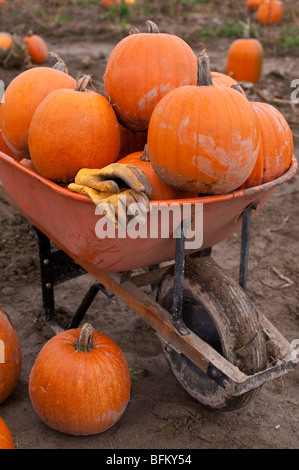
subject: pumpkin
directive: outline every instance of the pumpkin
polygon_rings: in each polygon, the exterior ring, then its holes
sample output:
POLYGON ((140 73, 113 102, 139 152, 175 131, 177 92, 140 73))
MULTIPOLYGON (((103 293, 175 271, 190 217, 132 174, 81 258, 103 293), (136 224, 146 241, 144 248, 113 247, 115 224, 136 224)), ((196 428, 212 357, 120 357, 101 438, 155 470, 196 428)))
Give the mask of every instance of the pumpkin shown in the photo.
POLYGON ((32 63, 34 64, 38 64, 38 65, 42 64, 47 60, 48 56, 48 47, 46 43, 42 37, 38 35, 29 33, 28 35, 24 37, 24 41, 26 45, 32 63))
POLYGON ((29 393, 32 404, 40 419, 52 429, 72 435, 89 435, 103 432, 117 422, 123 414, 129 401, 131 384, 130 374, 125 355, 117 344, 109 337, 93 328, 90 324, 86 323, 80 328, 64 331, 51 338, 43 347, 37 357, 30 374, 29 383, 29 393))
POLYGON ((130 35, 121 40, 113 50, 108 60, 104 76, 104 89, 106 97, 113 106, 120 123, 129 129, 135 131, 145 131, 148 127, 150 117, 155 107, 162 97, 177 86, 196 84, 197 64, 196 55, 187 43, 177 36, 159 32, 158 26, 147 20, 148 33, 141 33, 136 29, 132 30, 130 35))
POLYGON ((11 433, 7 425, 4 420, 0 417, 0 449, 15 449, 14 443, 12 438, 11 433))
POLYGON ((0 308, 0 404, 4 402, 13 392, 19 380, 21 371, 22 361, 22 354, 18 335, 7 314, 0 308))
POLYGON ((14 153, 4 140, 2 132, 0 132, 0 151, 13 158, 18 161, 21 161, 22 159, 23 158, 19 156, 14 153))
POLYGON ((151 117, 148 133, 148 148, 150 161, 155 171, 163 182, 174 188, 189 191, 195 191, 202 194, 218 194, 230 192, 235 189, 247 179, 253 169, 257 158, 259 147, 259 127, 256 115, 250 102, 238 91, 226 86, 213 85, 209 65, 208 57, 205 52, 198 59, 199 65, 198 82, 197 86, 183 86, 171 91, 158 103, 151 117))
POLYGON ((247 0, 246 2, 246 6, 248 10, 252 11, 253 10, 257 10, 260 5, 264 0, 247 0))
POLYGON ((264 0, 260 5, 257 12, 257 19, 260 23, 265 24, 275 24, 279 22, 283 17, 283 5, 281 1, 279 0, 264 0))
POLYGON ((229 48, 227 56, 226 74, 237 80, 255 83, 259 80, 262 70, 264 53, 262 44, 258 39, 250 38, 249 35, 249 25, 244 26, 244 38, 233 41, 229 48))
POLYGON ((143 170, 149 181, 151 185, 152 189, 151 200, 165 200, 178 199, 190 197, 197 197, 197 193, 185 192, 174 189, 164 183, 158 176, 155 172, 151 164, 149 159, 146 145, 143 151, 135 152, 119 160, 119 163, 128 164, 132 164, 137 166, 143 170))
POLYGON ((147 132, 135 132, 131 131, 120 124, 119 123, 120 139, 120 147, 118 157, 120 159, 134 152, 143 151, 145 145, 147 141, 147 132))
POLYGON ((0 110, 0 127, 2 131, 4 140, 9 147, 17 156, 29 158, 28 139, 29 126, 34 113, 38 106, 48 94, 55 90, 63 88, 76 88, 76 80, 64 72, 65 68, 65 64, 61 62, 56 63, 53 68, 49 67, 36 67, 25 71, 21 73, 12 80, 7 87, 4 94, 4 101, 1 105, 0 110))
POLYGON ((94 91, 85 89, 90 82, 90 76, 86 75, 79 80, 76 89, 61 89, 49 94, 38 107, 32 119, 29 130, 29 152, 34 166, 41 175, 53 181, 66 183, 72 181, 81 168, 101 168, 116 161, 119 153, 119 131, 117 119, 113 109, 109 104, 105 97, 94 91))
POLYGON ((227 75, 223 73, 213 71, 212 73, 211 71, 212 80, 215 85, 220 85, 225 86, 232 87, 239 91, 245 96, 246 96, 246 94, 244 90, 238 82, 228 75, 227 75))
POLYGON ((274 107, 270 104, 258 102, 253 102, 252 105, 256 113, 258 119, 261 135, 261 144, 257 160, 253 170, 246 182, 242 185, 242 189, 260 185, 271 181, 283 175, 287 170, 291 164, 293 153, 293 138, 291 130, 283 115, 274 107))
POLYGON ((123 2, 120 0, 101 0, 101 6, 107 10, 112 8, 116 6, 117 5, 119 5, 123 2))
POLYGON ((3 62, 7 56, 8 53, 13 43, 13 39, 10 33, 2 32, 0 34, 0 62, 3 62))

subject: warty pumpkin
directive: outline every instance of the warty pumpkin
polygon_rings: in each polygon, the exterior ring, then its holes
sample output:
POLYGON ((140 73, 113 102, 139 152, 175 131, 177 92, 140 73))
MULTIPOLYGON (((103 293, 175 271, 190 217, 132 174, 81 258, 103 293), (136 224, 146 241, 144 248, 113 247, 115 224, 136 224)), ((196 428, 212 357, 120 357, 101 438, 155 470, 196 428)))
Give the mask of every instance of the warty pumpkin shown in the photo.
POLYGON ((107 63, 104 76, 104 88, 106 97, 113 106, 120 123, 129 129, 135 131, 145 131, 148 127, 150 117, 155 107, 162 97, 174 88, 185 85, 196 84, 197 62, 195 53, 185 41, 176 36, 160 32, 157 26, 152 21, 147 21, 148 33, 140 33, 135 27, 131 34, 120 41, 113 50, 107 63))
POLYGON ((117 160, 119 149, 119 129, 117 119, 112 106, 110 106, 106 98, 95 91, 86 89, 90 81, 90 76, 86 75, 79 80, 75 90, 69 89, 56 90, 47 96, 39 106, 33 116, 29 130, 29 152, 34 166, 41 175, 53 181, 66 183, 72 181, 81 168, 99 169, 117 160))
POLYGON ((226 74, 238 81, 243 81, 255 83, 259 80, 262 71, 264 51, 261 42, 257 39, 249 37, 249 23, 244 28, 244 38, 233 41, 229 48, 227 56, 226 74))
POLYGON ((15 449, 15 447, 13 439, 10 430, 4 420, 0 417, 0 449, 15 449))
POLYGON ((283 3, 279 0, 264 0, 260 5, 257 12, 257 19, 259 23, 272 25, 270 24, 275 24, 282 20, 284 11, 283 7, 283 3))
POLYGON ((274 107, 267 103, 251 102, 257 116, 260 128, 261 140, 260 148, 257 160, 253 170, 249 177, 241 188, 247 188, 263 184, 271 181, 283 175, 287 170, 291 164, 293 153, 293 138, 291 130, 284 116, 274 107))
POLYGON ((147 145, 145 145, 144 150, 132 153, 123 158, 118 161, 118 163, 131 164, 138 166, 144 172, 148 179, 152 188, 152 191, 150 199, 153 200, 168 200, 185 198, 192 197, 197 197, 197 193, 188 192, 182 191, 172 188, 164 183, 158 176, 155 172, 150 162, 147 149, 147 145))
POLYGON ((254 167, 258 154, 260 137, 258 122, 251 103, 238 91, 226 86, 213 85, 209 67, 208 56, 204 53, 199 57, 198 78, 198 86, 183 86, 171 91, 158 103, 151 117, 148 133, 148 148, 150 161, 155 171, 162 180, 171 187, 183 190, 195 191, 202 194, 217 194, 230 192, 235 189, 247 179, 254 167))
POLYGON ((29 383, 29 392, 33 407, 42 421, 50 427, 58 431, 73 435, 89 435, 103 432, 117 422, 123 414, 129 401, 130 396, 131 382, 129 368, 124 354, 118 345, 109 337, 93 328, 90 324, 86 323, 82 328, 68 330, 60 333, 50 339, 43 347, 37 357, 30 374, 29 383))
POLYGON ((20 378, 22 362, 22 353, 18 335, 14 327, 7 314, 0 308, 0 382, 0 404, 4 402, 13 392, 20 378))
POLYGON ((32 68, 21 73, 12 80, 7 87, 4 94, 4 101, 1 105, 0 110, 0 127, 2 131, 4 140, 8 146, 17 156, 29 158, 28 139, 29 126, 34 113, 38 106, 48 94, 57 89, 66 88, 74 89, 77 81, 65 72, 66 66, 62 61, 58 61, 53 68, 44 66, 32 68))
POLYGON ((28 35, 24 37, 24 41, 26 45, 32 64, 36 64, 40 65, 47 61, 49 50, 48 52, 48 47, 46 43, 42 37, 36 34, 28 33, 28 35))

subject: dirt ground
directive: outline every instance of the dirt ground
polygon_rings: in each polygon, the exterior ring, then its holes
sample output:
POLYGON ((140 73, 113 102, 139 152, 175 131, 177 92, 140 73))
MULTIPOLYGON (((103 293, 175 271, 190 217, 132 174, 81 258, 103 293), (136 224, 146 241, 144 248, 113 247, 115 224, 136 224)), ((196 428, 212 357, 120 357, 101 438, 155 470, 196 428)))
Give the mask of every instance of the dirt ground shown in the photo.
MULTIPOLYGON (((0 415, 9 425, 17 449, 253 449, 298 449, 299 435, 299 368, 280 379, 269 381, 251 403, 240 410, 226 413, 210 410, 198 403, 185 392, 172 373, 163 353, 159 340, 151 329, 132 311, 116 298, 109 300, 102 293, 98 294, 84 319, 116 341, 125 353, 130 368, 140 372, 132 383, 131 399, 123 416, 113 427, 101 434, 83 437, 74 437, 54 431, 41 422, 32 407, 28 392, 28 381, 31 368, 41 348, 54 333, 44 323, 43 318, 38 254, 35 240, 25 221, 17 211, 0 198, 0 306, 8 313, 19 335, 23 356, 22 374, 15 391, 0 407, 0 415)), ((249 264, 248 295, 289 342, 299 337, 299 281, 298 277, 299 227, 299 177, 295 176, 291 181, 279 187, 270 200, 252 222, 249 264), (277 271, 291 281, 289 287, 281 288, 285 281, 278 277, 277 271)), ((50 49, 60 54, 68 65, 70 74, 76 77, 83 73, 91 73, 96 90, 102 91, 102 78, 109 55, 115 44, 127 34, 128 26, 102 19, 103 11, 99 6, 67 4, 59 12, 67 12, 67 20, 53 24, 56 17, 50 8, 42 15, 33 12, 40 6, 25 2, 17 8, 22 14, 12 8, 2 11, 1 30, 13 30, 16 26, 23 31, 30 28, 45 36, 50 49)), ((244 86, 251 100, 263 100, 264 94, 284 113, 294 133, 295 154, 299 155, 299 104, 292 107, 288 102, 292 89, 289 83, 299 77, 299 50, 279 51, 274 41, 266 45, 263 74, 257 87, 244 86)), ((194 32, 204 26, 214 27, 223 24, 231 16, 246 15, 238 2, 234 12, 228 10, 228 1, 216 5, 216 12, 202 5, 196 11, 187 11, 180 24, 179 33, 197 51, 206 46, 214 70, 224 71, 227 50, 232 38, 198 39, 194 32)), ((74 313, 88 288, 95 280, 87 274, 55 287, 56 307, 66 309, 66 317, 74 313)), ((237 280, 239 263, 240 237, 239 233, 213 248, 213 258, 237 280)), ((151 19, 159 23, 161 31, 173 33, 179 31, 174 15, 168 15, 161 7, 151 12, 151 19)), ((21 70, 0 68, 0 77, 7 84, 21 70)), ((144 29, 144 16, 141 9, 136 11, 132 25, 144 29)), ((57 12, 57 6, 52 2, 53 11, 57 12)))

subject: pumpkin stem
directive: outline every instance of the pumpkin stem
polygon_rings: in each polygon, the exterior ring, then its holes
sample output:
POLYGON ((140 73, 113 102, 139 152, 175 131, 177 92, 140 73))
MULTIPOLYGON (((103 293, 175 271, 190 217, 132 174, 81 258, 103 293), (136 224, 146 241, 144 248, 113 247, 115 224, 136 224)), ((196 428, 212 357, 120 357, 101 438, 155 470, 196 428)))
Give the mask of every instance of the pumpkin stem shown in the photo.
POLYGON ((148 151, 148 144, 145 144, 144 149, 144 151, 141 157, 141 160, 145 162, 150 162, 148 151))
POLYGON ((241 93, 242 94, 243 94, 240 86, 240 85, 239 81, 238 83, 231 85, 231 89, 232 88, 241 93))
POLYGON ((75 343, 75 347, 77 351, 81 351, 86 352, 90 351, 94 346, 93 345, 93 341, 94 329, 91 324, 87 323, 86 322, 81 329, 77 342, 75 343))
POLYGON ((138 34, 140 34, 140 30, 139 32, 138 28, 134 28, 136 27, 132 28, 129 32, 129 35, 138 34))
POLYGON ((213 85, 213 83, 210 68, 209 58, 207 54, 205 49, 199 54, 198 58, 197 79, 197 86, 208 86, 213 85))
POLYGON ((75 89, 75 91, 80 91, 84 92, 86 90, 87 86, 91 84, 91 76, 89 73, 88 75, 84 75, 78 80, 77 85, 75 89))
POLYGON ((59 70, 68 74, 68 70, 66 65, 62 58, 56 53, 54 52, 49 52, 49 56, 55 60, 56 62, 53 67, 55 69, 59 70))
POLYGON ((248 23, 240 22, 243 26, 244 30, 243 28, 243 38, 245 39, 249 39, 250 37, 250 19, 248 19, 247 22, 248 23))
POLYGON ((146 22, 147 30, 148 28, 148 33, 154 33, 156 34, 160 33, 158 26, 152 21, 151 20, 147 20, 146 22))

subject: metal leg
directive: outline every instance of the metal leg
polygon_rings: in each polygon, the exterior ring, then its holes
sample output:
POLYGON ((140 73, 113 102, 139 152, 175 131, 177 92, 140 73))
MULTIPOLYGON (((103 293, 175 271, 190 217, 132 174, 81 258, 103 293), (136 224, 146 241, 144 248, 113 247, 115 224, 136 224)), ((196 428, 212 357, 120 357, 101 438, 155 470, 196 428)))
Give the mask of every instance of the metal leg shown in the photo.
POLYGON ((241 243, 240 264, 239 279, 239 283, 242 288, 246 293, 247 283, 248 266, 249 250, 250 231, 251 219, 251 215, 252 207, 248 207, 243 213, 242 216, 242 224, 241 243))
POLYGON ((182 308, 183 288, 184 272, 185 250, 185 239, 183 229, 183 223, 181 229, 181 233, 180 237, 176 238, 175 262, 174 275, 174 282, 173 305, 172 316, 174 325, 177 329, 181 335, 185 335, 189 334, 189 329, 185 325, 182 318, 182 308))

